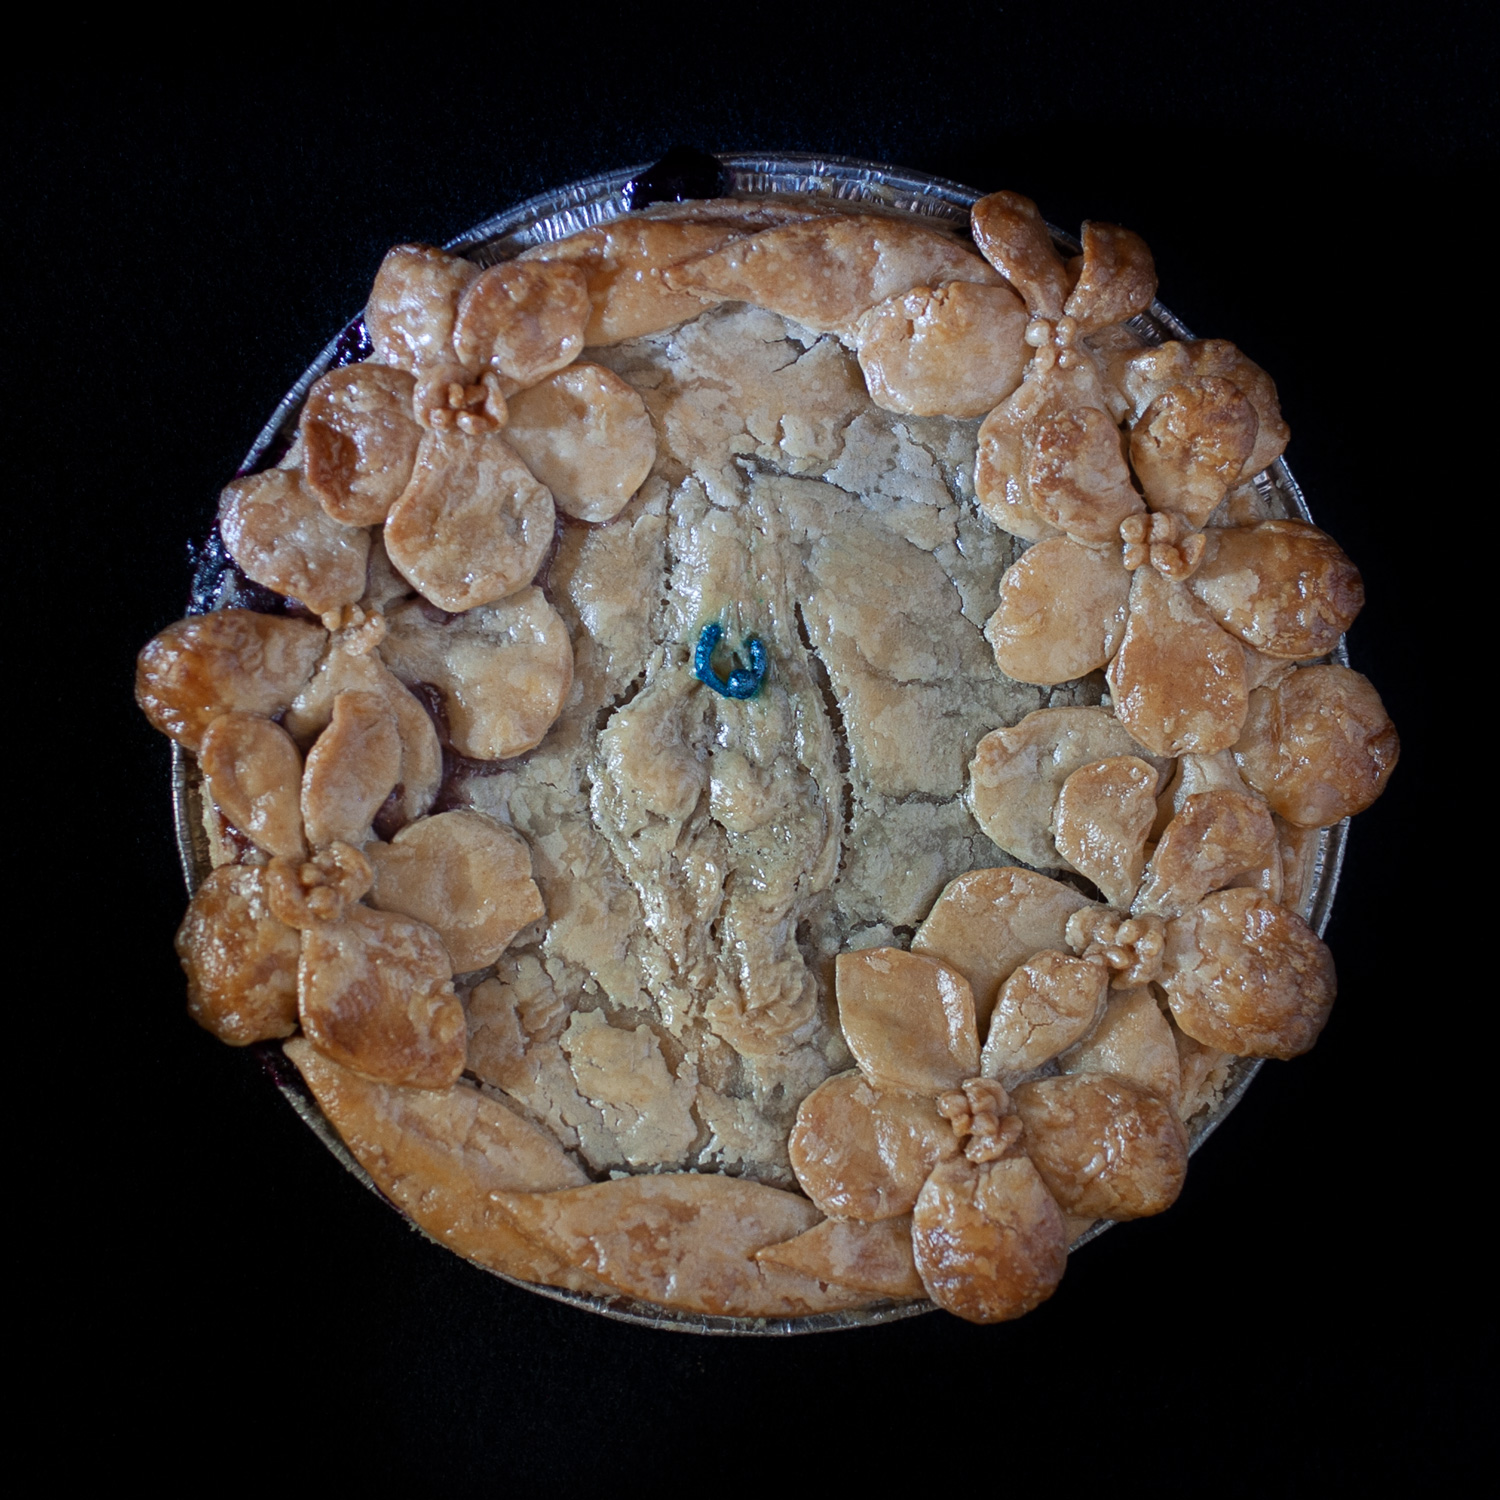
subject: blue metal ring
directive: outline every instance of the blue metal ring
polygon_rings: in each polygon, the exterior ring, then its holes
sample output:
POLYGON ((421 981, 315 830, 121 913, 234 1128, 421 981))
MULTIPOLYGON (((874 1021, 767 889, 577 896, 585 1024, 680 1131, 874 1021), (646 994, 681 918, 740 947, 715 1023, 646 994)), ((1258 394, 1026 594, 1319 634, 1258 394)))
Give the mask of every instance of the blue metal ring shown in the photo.
POLYGON ((712 667, 712 657, 723 636, 722 626, 714 622, 703 628, 695 651, 694 668, 697 679, 725 697, 742 700, 756 696, 764 679, 768 664, 768 655, 763 643, 757 636, 751 636, 742 641, 742 649, 749 660, 749 668, 737 667, 730 672, 727 680, 720 678, 712 667))

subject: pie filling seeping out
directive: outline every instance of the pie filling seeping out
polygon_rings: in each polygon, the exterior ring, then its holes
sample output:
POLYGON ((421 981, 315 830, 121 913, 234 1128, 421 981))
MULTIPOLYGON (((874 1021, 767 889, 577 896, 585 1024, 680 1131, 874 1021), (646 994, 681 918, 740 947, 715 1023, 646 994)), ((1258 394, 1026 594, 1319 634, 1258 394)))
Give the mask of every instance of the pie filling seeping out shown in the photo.
POLYGON ((648 209, 489 267, 421 245, 385 257, 365 317, 372 353, 316 381, 285 459, 224 489, 218 524, 237 579, 215 609, 169 626, 140 653, 138 701, 200 767, 212 864, 177 935, 194 1019, 233 1045, 281 1038, 323 1112, 388 1198, 460 1255, 523 1280, 703 1314, 782 1319, 924 1297, 978 1322, 1018 1317, 1050 1295, 1088 1225, 1161 1212, 1183 1186, 1190 1119, 1216 1104, 1234 1057, 1292 1057, 1314 1044, 1335 996, 1332 959, 1308 923, 1318 833, 1374 801, 1397 759, 1397 737, 1369 681, 1328 657, 1363 602, 1359 574, 1330 537, 1285 512, 1264 474, 1289 437, 1270 377, 1221 339, 1149 345, 1134 325, 1157 286, 1148 248, 1129 230, 1091 222, 1067 261, 1027 198, 998 192, 973 205, 972 242, 931 223, 807 199, 713 200, 648 209))

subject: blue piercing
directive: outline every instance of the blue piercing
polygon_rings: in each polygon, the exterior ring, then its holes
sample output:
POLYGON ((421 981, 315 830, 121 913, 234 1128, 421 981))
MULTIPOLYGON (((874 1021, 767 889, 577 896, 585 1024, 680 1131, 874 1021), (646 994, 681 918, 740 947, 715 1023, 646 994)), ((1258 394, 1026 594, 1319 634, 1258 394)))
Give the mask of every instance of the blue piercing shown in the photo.
POLYGON ((695 652, 694 666, 696 678, 723 696, 734 699, 749 699, 758 692, 766 673, 768 662, 766 649, 759 637, 751 636, 742 642, 742 648, 749 659, 749 668, 737 667, 730 672, 727 681, 720 678, 713 668, 711 659, 722 638, 723 632, 720 624, 714 623, 703 627, 695 652))

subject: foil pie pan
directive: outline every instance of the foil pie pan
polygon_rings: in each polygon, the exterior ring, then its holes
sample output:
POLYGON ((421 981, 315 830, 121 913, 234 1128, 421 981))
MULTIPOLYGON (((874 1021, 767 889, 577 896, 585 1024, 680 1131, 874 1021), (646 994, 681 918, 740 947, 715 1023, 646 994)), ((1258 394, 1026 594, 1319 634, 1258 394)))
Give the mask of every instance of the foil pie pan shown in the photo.
MULTIPOLYGON (((949 180, 840 156, 745 154, 718 157, 730 186, 727 196, 746 198, 792 196, 836 202, 911 218, 940 220, 966 230, 971 205, 984 194, 949 180)), ((630 212, 632 185, 650 168, 644 164, 587 178, 535 197, 482 222, 444 246, 485 266, 509 259, 533 245, 559 240, 630 212)), ((658 1329, 718 1335, 789 1335, 877 1325, 937 1310, 929 1300, 890 1303, 867 1309, 783 1319, 732 1318, 668 1310, 625 1296, 607 1298, 539 1285, 488 1271, 521 1289, 601 1315, 658 1329)), ((327 344, 277 406, 247 454, 239 472, 251 474, 277 461, 289 449, 302 405, 312 384, 330 369, 363 356, 362 314, 327 344)), ((210 871, 201 775, 194 758, 172 743, 171 781, 176 841, 189 894, 210 871)), ((323 1115, 295 1068, 274 1041, 250 1048, 290 1105, 345 1169, 398 1214, 323 1115)), ((1328 926, 1346 846, 1347 820, 1318 834, 1308 920, 1320 937, 1328 926)), ((1218 1104, 1189 1120, 1190 1152, 1195 1152, 1237 1105, 1263 1064, 1260 1059, 1235 1059, 1218 1104)), ((1303 493, 1284 461, 1278 458, 1255 483, 1278 498, 1288 515, 1313 521, 1303 493)), ((1160 301, 1130 323, 1149 345, 1194 336, 1160 301)), ((1048 225, 1059 246, 1074 255, 1082 248, 1074 237, 1048 225)), ((1071 1246, 1073 1253, 1113 1226, 1099 1222, 1071 1246)), ((1349 665, 1342 638, 1332 659, 1349 665)), ((412 1229, 441 1244, 409 1219, 412 1229)), ((239 602, 221 596, 214 603, 239 602)))

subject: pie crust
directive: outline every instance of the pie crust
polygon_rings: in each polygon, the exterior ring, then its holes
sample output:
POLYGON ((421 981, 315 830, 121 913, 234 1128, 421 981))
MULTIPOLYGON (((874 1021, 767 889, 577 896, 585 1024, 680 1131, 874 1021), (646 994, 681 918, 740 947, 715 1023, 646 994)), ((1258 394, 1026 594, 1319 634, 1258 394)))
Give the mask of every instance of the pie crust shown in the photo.
POLYGON ((1262 1058, 1311 1047, 1333 1001, 1333 963, 1318 938, 1346 818, 1379 795, 1399 748, 1372 686, 1346 665, 1340 636, 1364 600, 1356 569, 1307 516, 1279 454, 1288 436, 1269 377, 1224 340, 1191 341, 1158 305, 1148 249, 1125 229, 1089 223, 1071 261, 1028 200, 1001 192, 974 203, 971 241, 929 217, 802 192, 665 205, 522 250, 493 237, 469 258, 408 246, 386 257, 363 323, 372 340, 291 398, 298 438, 277 462, 225 489, 214 597, 142 651, 137 696, 176 745, 196 895, 178 938, 195 1018, 232 1044, 256 1043, 388 1198, 441 1241, 498 1273, 620 1313, 701 1327, 805 1329, 939 1305, 978 1322, 1018 1316, 1053 1292, 1070 1246, 1103 1223, 1162 1211, 1180 1191, 1189 1148, 1225 1113, 1262 1058))

